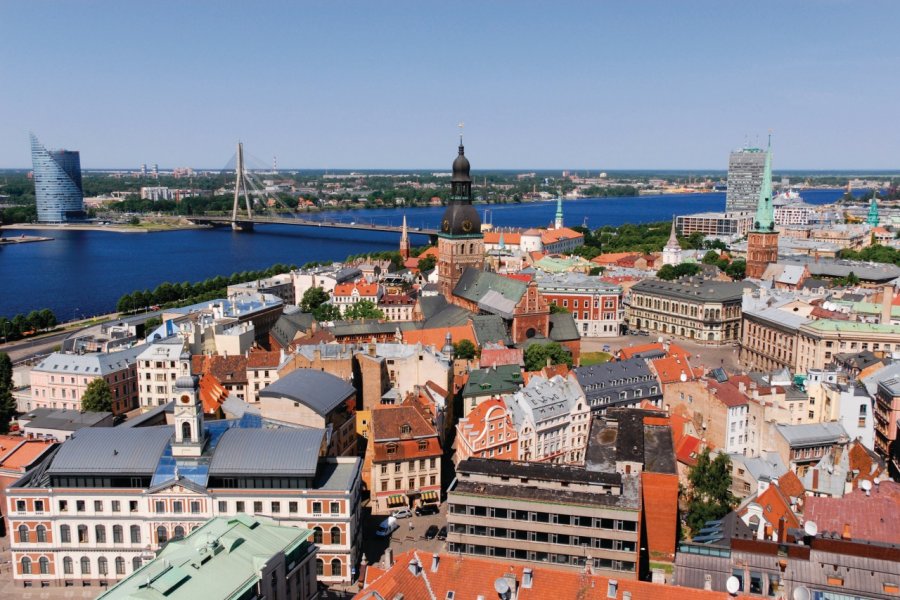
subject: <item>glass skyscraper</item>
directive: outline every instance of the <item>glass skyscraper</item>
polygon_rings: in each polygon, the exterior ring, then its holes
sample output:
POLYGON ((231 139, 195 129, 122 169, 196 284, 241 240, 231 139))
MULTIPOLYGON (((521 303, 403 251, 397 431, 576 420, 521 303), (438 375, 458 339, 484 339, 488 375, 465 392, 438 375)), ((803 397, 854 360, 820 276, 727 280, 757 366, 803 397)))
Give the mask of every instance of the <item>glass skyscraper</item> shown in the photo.
POLYGON ((84 215, 82 178, 79 152, 63 150, 48 151, 32 133, 31 145, 38 221, 44 223, 60 223, 84 215))

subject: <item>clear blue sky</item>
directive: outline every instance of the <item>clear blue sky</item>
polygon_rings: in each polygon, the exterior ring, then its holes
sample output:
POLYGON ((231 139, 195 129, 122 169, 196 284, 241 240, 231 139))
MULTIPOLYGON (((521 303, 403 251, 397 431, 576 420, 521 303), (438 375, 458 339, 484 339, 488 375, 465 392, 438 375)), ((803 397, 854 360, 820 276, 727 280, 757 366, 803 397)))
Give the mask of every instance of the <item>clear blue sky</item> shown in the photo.
POLYGON ((455 152, 457 122, 464 121, 467 152, 475 168, 675 169, 726 168, 728 151, 774 131, 776 169, 900 168, 900 44, 897 40, 900 3, 891 0, 619 2, 386 2, 61 1, 6 0, 0 16, 0 167, 30 167, 28 131, 34 131, 47 146, 80 149, 83 168, 130 167, 139 165, 224 167, 240 138, 252 155, 286 168, 448 168, 455 152))

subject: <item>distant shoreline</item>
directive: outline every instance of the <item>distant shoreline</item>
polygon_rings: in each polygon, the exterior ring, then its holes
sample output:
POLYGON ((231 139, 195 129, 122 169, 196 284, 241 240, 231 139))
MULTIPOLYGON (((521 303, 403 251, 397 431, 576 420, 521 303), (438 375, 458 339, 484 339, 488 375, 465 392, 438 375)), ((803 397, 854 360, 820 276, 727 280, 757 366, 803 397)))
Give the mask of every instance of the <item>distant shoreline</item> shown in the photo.
POLYGON ((11 230, 68 231, 93 231, 132 234, 156 233, 185 230, 202 229, 206 228, 202 226, 192 225, 186 225, 151 227, 146 228, 138 226, 112 226, 69 224, 62 225, 40 224, 28 223, 30 224, 13 224, 0 227, 0 229, 11 230))

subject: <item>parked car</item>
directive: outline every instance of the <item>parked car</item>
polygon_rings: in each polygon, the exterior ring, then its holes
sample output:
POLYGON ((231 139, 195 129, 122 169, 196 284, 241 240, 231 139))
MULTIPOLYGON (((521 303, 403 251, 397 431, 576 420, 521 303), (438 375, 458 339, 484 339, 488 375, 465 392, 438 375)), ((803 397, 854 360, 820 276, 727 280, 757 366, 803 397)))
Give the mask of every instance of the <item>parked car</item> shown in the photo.
POLYGON ((642 330, 640 330, 636 333, 639 335, 644 336, 648 336, 650 335, 648 331, 642 330))
POLYGON ((439 529, 437 525, 431 525, 426 531, 424 535, 424 539, 429 540, 433 539, 439 534, 439 529))
POLYGON ((399 528, 399 525, 396 518, 390 516, 381 523, 376 531, 376 535, 382 537, 389 537, 395 530, 399 528))
POLYGON ((415 509, 415 515, 418 516, 437 514, 439 511, 439 506, 435 504, 425 504, 420 506, 415 509))
POLYGON ((610 345, 606 344, 602 346, 602 351, 607 353, 611 351, 611 349, 610 345))
POLYGON ((439 531, 437 535, 437 539, 440 540, 446 540, 447 534, 447 528, 448 527, 444 526, 439 531))
POLYGON ((401 508, 391 513, 391 516, 396 519, 408 518, 412 517, 412 511, 408 508, 401 508))

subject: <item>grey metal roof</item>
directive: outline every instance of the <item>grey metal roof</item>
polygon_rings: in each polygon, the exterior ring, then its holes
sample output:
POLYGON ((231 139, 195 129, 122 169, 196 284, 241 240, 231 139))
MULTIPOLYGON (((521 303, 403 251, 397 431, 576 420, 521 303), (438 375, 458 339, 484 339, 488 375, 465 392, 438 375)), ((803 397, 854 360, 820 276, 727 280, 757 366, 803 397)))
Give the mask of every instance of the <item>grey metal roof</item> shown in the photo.
POLYGON ((499 342, 505 345, 511 345, 512 341, 506 326, 502 318, 497 315, 477 315, 472 317, 472 323, 476 339, 479 345, 483 346, 489 343, 494 343, 499 342))
POLYGON ((111 416, 112 412, 82 412, 77 410, 65 409, 37 408, 20 417, 22 421, 28 420, 24 427, 31 429, 51 429, 65 431, 75 431, 87 427, 92 427, 111 416))
POLYGON ((172 436, 173 430, 168 426, 155 427, 125 428, 84 428, 75 433, 70 439, 63 443, 47 472, 53 474, 134 474, 153 475, 161 456, 172 436))
POLYGON ((603 408, 622 403, 632 404, 645 398, 652 399, 661 397, 661 387, 656 377, 642 358, 633 358, 622 361, 613 361, 596 365, 577 367, 574 371, 590 405, 595 409, 603 408))
POLYGON ((632 294, 637 293, 642 293, 683 300, 720 302, 735 301, 740 301, 745 287, 756 287, 748 282, 725 282, 692 278, 678 281, 667 281, 655 279, 649 279, 638 282, 631 289, 632 294))
POLYGON ((103 376, 126 369, 135 364, 137 357, 148 347, 146 343, 127 349, 109 353, 67 354, 56 352, 43 359, 34 369, 40 372, 61 373, 66 375, 103 376))
POLYGON ((345 400, 355 393, 353 386, 333 375, 321 371, 310 369, 297 369, 260 391, 260 398, 270 397, 274 398, 285 397, 301 403, 313 410, 318 414, 324 417, 338 406, 345 400))
POLYGON ((581 336, 578 331, 577 326, 571 313, 558 313, 549 315, 549 338, 553 341, 557 342, 579 340, 581 336))
POLYGON ((294 339, 298 331, 308 331, 312 325, 314 319, 310 313, 295 312, 293 313, 285 313, 280 316, 270 331, 271 334, 276 340, 281 347, 287 347, 294 339))
POLYGON ((500 300, 512 301, 514 306, 526 292, 528 286, 523 282, 489 272, 468 268, 463 273, 454 289, 453 294, 481 305, 485 304, 484 309, 492 312, 505 309, 506 304, 500 300))
POLYGON ((316 428, 252 429, 232 428, 223 433, 210 463, 210 476, 219 476, 251 474, 273 474, 294 475, 307 477, 315 474, 320 449, 325 430, 316 428))
POLYGON ((832 443, 843 437, 846 439, 848 437, 843 425, 838 422, 829 422, 825 423, 819 423, 792 425, 785 425, 779 424, 775 426, 788 443, 793 447, 818 445, 832 443))
POLYGON ((875 263, 859 261, 818 259, 807 256, 779 260, 779 263, 784 264, 806 265, 811 276, 840 277, 846 277, 852 272, 863 281, 887 282, 900 276, 900 266, 888 263, 875 263))
POLYGON ((527 386, 517 391, 511 396, 505 396, 503 399, 511 414, 514 422, 518 428, 522 423, 530 421, 538 430, 542 423, 556 419, 563 415, 570 414, 576 403, 585 397, 576 380, 555 376, 549 379, 539 376, 534 376, 529 381, 527 386))

